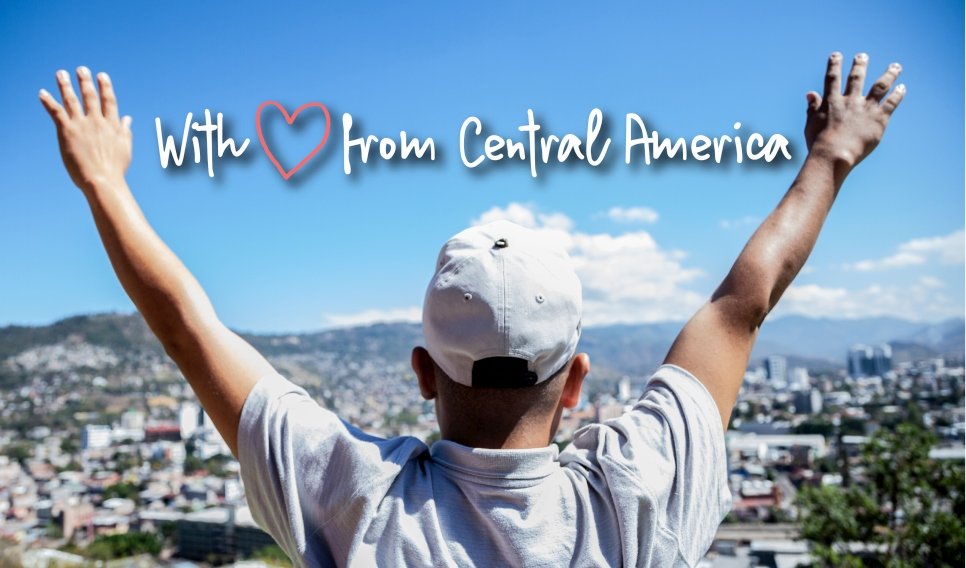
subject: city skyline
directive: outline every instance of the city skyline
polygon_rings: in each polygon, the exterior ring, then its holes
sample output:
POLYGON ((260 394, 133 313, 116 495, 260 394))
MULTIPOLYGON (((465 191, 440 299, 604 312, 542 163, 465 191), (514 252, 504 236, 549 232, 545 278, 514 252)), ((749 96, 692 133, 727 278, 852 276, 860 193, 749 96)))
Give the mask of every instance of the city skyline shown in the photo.
MULTIPOLYGON (((53 557, 76 566, 91 558, 129 556, 134 544, 144 565, 162 565, 182 559, 227 562, 269 554, 273 541, 254 521, 239 466, 169 359, 156 349, 145 348, 146 330, 126 324, 109 333, 100 318, 88 318, 87 328, 75 328, 68 338, 46 346, 30 341, 22 352, 7 359, 6 380, 17 379, 20 387, 0 390, 0 527, 5 558, 53 557)), ((920 434, 921 465, 938 476, 923 482, 940 490, 963 459, 963 369, 961 356, 943 357, 926 353, 894 363, 884 347, 853 345, 847 358, 844 343, 838 370, 815 370, 779 355, 749 367, 725 436, 732 507, 705 559, 710 566, 755 565, 752 557, 808 560, 821 553, 801 511, 814 491, 850 491, 849 486, 868 489, 874 478, 866 473, 862 456, 897 429, 914 427, 920 434)), ((441 436, 431 402, 420 399, 404 356, 382 330, 352 330, 330 343, 274 341, 273 365, 297 378, 313 399, 371 435, 405 435, 432 445, 441 436)), ((593 381, 597 386, 576 408, 563 412, 555 442, 563 447, 582 426, 618 416, 637 401, 646 372, 629 372, 610 382, 593 381)), ((853 543, 852 551, 875 550, 882 536, 872 532, 853 543)), ((931 533, 944 528, 928 515, 924 523, 931 533)), ((955 542, 943 548, 943 559, 957 553, 955 542)))

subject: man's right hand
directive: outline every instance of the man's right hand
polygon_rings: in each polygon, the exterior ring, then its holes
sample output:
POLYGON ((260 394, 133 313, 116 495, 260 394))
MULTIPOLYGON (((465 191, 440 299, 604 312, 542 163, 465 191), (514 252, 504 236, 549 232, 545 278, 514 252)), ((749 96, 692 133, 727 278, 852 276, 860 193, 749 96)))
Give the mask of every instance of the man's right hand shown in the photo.
POLYGON ((809 102, 805 130, 805 140, 810 152, 824 154, 836 161, 837 168, 844 167, 850 169, 856 165, 874 149, 882 137, 891 115, 901 101, 905 93, 905 87, 902 83, 886 96, 901 71, 901 65, 893 62, 873 85, 867 95, 863 97, 863 88, 869 57, 864 53, 856 54, 843 94, 841 87, 842 54, 836 52, 829 57, 823 97, 813 90, 806 95, 809 102))
POLYGON ((851 169, 874 149, 883 135, 891 115, 902 99, 906 89, 900 84, 886 97, 901 68, 895 63, 875 83, 867 96, 861 95, 868 58, 862 53, 856 57, 843 94, 841 90, 841 55, 835 52, 829 59, 825 82, 825 94, 821 98, 814 90, 806 95, 809 103, 805 137, 810 151, 799 174, 780 203, 755 232, 712 297, 686 324, 672 346, 665 360, 689 371, 707 386, 719 409, 723 425, 727 427, 760 325, 807 260, 841 185, 851 169))
POLYGON ((46 90, 40 90, 40 100, 54 121, 57 131, 59 145, 64 164, 73 182, 86 193, 97 185, 121 184, 132 156, 131 116, 119 117, 117 104, 110 78, 103 72, 98 74, 99 94, 89 68, 81 66, 77 70, 78 81, 83 101, 83 108, 74 91, 69 74, 62 69, 55 74, 63 102, 63 106, 46 90))

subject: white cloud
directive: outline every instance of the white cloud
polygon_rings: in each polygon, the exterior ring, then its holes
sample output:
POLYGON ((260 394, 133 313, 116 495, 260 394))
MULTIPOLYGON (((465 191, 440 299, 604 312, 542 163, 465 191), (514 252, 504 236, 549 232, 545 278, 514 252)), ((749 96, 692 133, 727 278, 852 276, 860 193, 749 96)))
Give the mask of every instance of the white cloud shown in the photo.
POLYGON ((845 265, 845 269, 864 272, 899 268, 911 266, 923 265, 930 261, 937 261, 943 264, 962 264, 966 255, 965 236, 963 230, 958 230, 948 235, 914 239, 899 245, 895 253, 880 259, 863 260, 845 265))
POLYGON ((615 222, 622 223, 636 223, 649 224, 657 222, 659 218, 658 213, 653 209, 646 207, 619 207, 615 206, 604 212, 599 213, 596 217, 605 217, 615 222))
POLYGON ((778 306, 785 311, 792 313, 802 313, 807 310, 817 314, 831 313, 837 310, 841 310, 847 304, 850 310, 855 307, 849 303, 849 292, 844 288, 834 288, 824 287, 814 284, 797 286, 789 286, 783 295, 778 306))
POLYGON ((864 272, 897 268, 926 264, 926 259, 924 256, 905 251, 901 251, 889 256, 875 260, 864 260, 846 265, 846 269, 849 269, 864 272))
POLYGON ((747 215, 742 217, 734 219, 723 219, 719 221, 719 227, 726 230, 759 224, 760 220, 758 217, 747 215))
POLYGON ((504 208, 494 207, 473 221, 475 225, 504 218, 545 233, 563 246, 570 254, 584 290, 584 324, 589 325, 601 325, 620 322, 647 322, 686 319, 704 302, 704 295, 688 289, 687 285, 703 275, 702 271, 683 265, 686 255, 683 251, 663 249, 648 232, 641 230, 614 235, 603 233, 585 233, 573 230, 574 222, 562 213, 543 214, 530 204, 512 203, 504 208))
POLYGON ((471 221, 471 225, 480 225, 499 220, 508 220, 525 227, 534 229, 538 228, 553 229, 568 231, 572 229, 573 223, 571 219, 562 213, 554 213, 546 214, 537 212, 534 205, 512 202, 506 208, 494 207, 490 209, 471 221))
POLYGON ((407 307, 409 308, 371 309, 345 314, 326 313, 322 315, 322 324, 324 328, 336 328, 362 326, 375 323, 398 322, 421 322, 422 311, 420 307, 407 307))
MULTIPOLYGON (((583 324, 591 326, 617 323, 649 322, 688 319, 706 298, 702 295, 687 286, 703 275, 703 271, 683 265, 687 255, 682 251, 662 248, 648 232, 639 230, 613 235, 605 233, 587 233, 574 230, 574 220, 561 212, 542 212, 533 204, 513 202, 504 207, 493 207, 471 221, 474 226, 504 219, 538 231, 563 246, 570 255, 583 286, 584 312, 583 324)), ((346 314, 323 314, 324 327, 345 327, 390 321, 421 321, 421 308, 379 310, 375 309, 346 314)))
POLYGON ((933 321, 962 315, 963 310, 961 301, 950 298, 938 289, 944 286, 941 280, 927 276, 910 285, 882 285, 876 284, 857 289, 849 289, 842 287, 828 287, 812 284, 789 287, 771 315, 775 316, 796 314, 808 316, 851 319, 878 316, 892 316, 917 321, 933 321))
MULTIPOLYGON (((611 324, 687 320, 706 300, 706 294, 695 291, 693 286, 705 275, 700 269, 688 265, 686 252, 662 247, 648 231, 637 229, 616 234, 580 232, 571 217, 559 212, 542 212, 533 204, 513 202, 504 207, 492 207, 471 222, 479 225, 504 218, 536 230, 560 243, 569 253, 583 285, 584 324, 590 326, 611 324)), ((947 295, 946 281, 933 276, 923 275, 909 284, 877 284, 859 288, 807 284, 790 286, 771 315, 801 314, 812 317, 855 318, 887 315, 918 321, 932 321, 963 315, 963 301, 958 294, 947 295)), ((920 255, 928 262, 963 263, 962 230, 945 236, 912 240, 899 246, 895 255, 873 262, 878 267, 892 267, 915 261, 900 260, 900 254, 920 255)), ((407 307, 394 309, 374 309, 342 314, 325 313, 322 317, 324 327, 346 327, 383 322, 420 322, 421 307, 407 307)), ((813 272, 807 265, 802 274, 813 272)))

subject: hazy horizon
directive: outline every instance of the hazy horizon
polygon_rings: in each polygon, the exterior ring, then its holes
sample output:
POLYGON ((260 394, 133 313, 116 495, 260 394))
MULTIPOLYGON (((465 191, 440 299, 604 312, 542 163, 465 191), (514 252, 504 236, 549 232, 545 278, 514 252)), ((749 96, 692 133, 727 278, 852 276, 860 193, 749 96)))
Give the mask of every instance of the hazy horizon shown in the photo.
MULTIPOLYGON (((934 320, 916 320, 890 315, 879 315, 856 317, 811 316, 797 313, 787 313, 767 317, 763 326, 772 322, 795 318, 817 321, 851 321, 887 319, 926 326, 943 324, 953 321, 963 321, 966 326, 966 316, 955 316, 934 320)), ((269 335, 308 334, 327 331, 359 328, 377 325, 405 324, 410 325, 422 325, 419 320, 383 320, 357 324, 282 331, 248 329, 232 327, 233 331, 255 335, 269 335)), ((0 324, 0 330, 12 327, 47 327, 68 319, 83 317, 93 317, 105 315, 130 316, 141 316, 136 310, 125 311, 115 310, 92 312, 81 312, 65 315, 46 322, 32 323, 13 322, 0 324)), ((688 321, 682 319, 645 322, 617 322, 584 326, 585 329, 596 329, 619 326, 682 325, 688 321)))

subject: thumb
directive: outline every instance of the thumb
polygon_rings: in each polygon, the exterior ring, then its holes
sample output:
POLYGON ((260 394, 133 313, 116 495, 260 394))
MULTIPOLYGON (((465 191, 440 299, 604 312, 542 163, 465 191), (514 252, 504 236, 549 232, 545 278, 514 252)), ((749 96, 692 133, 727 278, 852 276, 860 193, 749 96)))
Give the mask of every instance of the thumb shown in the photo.
POLYGON ((821 106, 822 102, 822 98, 817 92, 813 91, 809 91, 806 95, 808 106, 807 111, 810 113, 816 111, 821 106))

